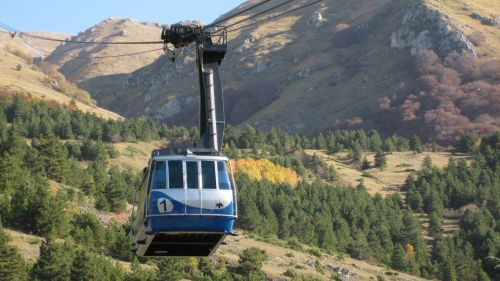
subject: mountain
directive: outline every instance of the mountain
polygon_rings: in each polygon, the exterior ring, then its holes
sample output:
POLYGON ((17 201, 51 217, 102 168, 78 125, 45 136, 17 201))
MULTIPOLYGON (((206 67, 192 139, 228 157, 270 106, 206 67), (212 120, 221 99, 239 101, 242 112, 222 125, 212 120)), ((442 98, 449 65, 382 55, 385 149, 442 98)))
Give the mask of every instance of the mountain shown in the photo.
MULTIPOLYGON (((163 52, 160 45, 104 45, 82 44, 70 44, 66 43, 58 46, 44 61, 49 64, 56 65, 61 73, 69 80, 93 94, 98 95, 102 88, 112 92, 114 86, 121 83, 125 79, 115 80, 106 79, 109 74, 128 74, 155 61, 163 52), (103 58, 103 57, 132 53, 140 53, 132 56, 103 58), (152 50, 158 51, 148 52, 152 50)), ((161 32, 160 24, 155 23, 139 22, 135 20, 123 18, 110 18, 68 39, 80 41, 109 41, 113 42, 128 41, 159 41, 161 32)))
MULTIPOLYGON (((222 80, 225 87, 226 111, 229 122, 235 125, 248 123, 260 128, 280 127, 290 132, 313 134, 333 128, 375 128, 386 134, 397 133, 408 135, 419 133, 427 140, 434 138, 436 128, 443 125, 428 124, 425 114, 433 108, 423 110, 413 123, 405 119, 406 99, 419 93, 419 85, 416 81, 420 74, 415 71, 415 54, 431 49, 443 59, 456 51, 478 57, 478 63, 489 63, 490 68, 498 68, 500 37, 498 25, 499 4, 483 0, 438 1, 378 0, 349 1, 343 0, 331 0, 249 28, 229 33, 229 48, 221 68, 222 80), (389 99, 395 111, 391 113, 385 112, 384 103, 389 99)), ((195 124, 197 119, 197 97, 198 86, 192 45, 172 63, 162 56, 153 63, 130 74, 110 75, 117 81, 124 81, 120 86, 101 90, 94 95, 99 104, 128 116, 147 114, 158 120, 179 124, 195 124)), ((498 114, 490 114, 487 125, 475 126, 477 116, 460 116, 467 120, 464 131, 498 128, 498 114)), ((231 15, 257 2, 248 1, 226 14, 231 15)), ((282 13, 286 8, 280 8, 272 14, 282 13)), ((245 17, 237 16, 229 24, 245 17)), ((269 7, 263 4, 256 12, 269 7)), ((454 111, 467 112, 463 107, 454 111)), ((98 83, 100 77, 89 80, 98 83)))

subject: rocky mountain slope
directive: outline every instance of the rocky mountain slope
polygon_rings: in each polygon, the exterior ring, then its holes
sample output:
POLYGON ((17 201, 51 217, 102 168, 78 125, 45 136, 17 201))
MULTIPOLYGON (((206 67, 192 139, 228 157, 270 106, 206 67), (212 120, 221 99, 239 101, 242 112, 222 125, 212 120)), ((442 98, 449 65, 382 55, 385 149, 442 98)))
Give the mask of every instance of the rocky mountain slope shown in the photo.
MULTIPOLYGON (((398 128, 387 126, 377 117, 380 113, 379 102, 381 98, 394 96, 402 86, 412 89, 416 78, 413 68, 413 54, 429 48, 444 58, 454 51, 470 53, 484 60, 499 59, 500 32, 496 22, 500 13, 500 5, 483 0, 453 1, 364 0, 360 1, 328 0, 320 4, 250 28, 230 33, 228 52, 221 69, 223 82, 225 87, 226 109, 229 121, 234 124, 248 123, 261 128, 280 127, 292 132, 313 133, 332 128, 376 128, 385 133, 398 132, 398 128), (482 37, 481 47, 473 43, 475 36, 482 37)), ((160 120, 176 123, 195 124, 197 108, 197 86, 193 49, 184 51, 175 64, 162 57, 149 66, 140 69, 129 75, 121 74, 111 76, 117 81, 124 81, 119 87, 101 90, 94 96, 101 105, 129 116, 146 114, 160 120)), ((243 9, 257 1, 248 1, 227 14, 243 9)), ((238 16, 230 22, 235 22, 245 16, 238 16)), ((95 78, 87 83, 99 82, 99 78, 95 78)))
MULTIPOLYGON (((107 91, 113 91, 115 85, 119 84, 124 81, 120 80, 107 81, 106 76, 113 74, 127 74, 147 65, 156 60, 163 52, 160 45, 110 45, 72 44, 66 43, 58 46, 45 60, 47 63, 56 65, 61 73, 65 75, 67 79, 77 84, 90 92, 97 94, 103 89, 107 91), (131 53, 140 53, 132 56, 120 57, 102 58, 108 56, 113 56, 131 53), (156 50, 158 51, 147 52, 151 50, 156 50), (99 79, 94 80, 97 76, 99 79)), ((127 41, 158 41, 161 33, 161 29, 160 25, 155 23, 139 22, 134 20, 122 18, 110 18, 70 38, 71 40, 86 41, 110 41, 114 42, 127 41)))

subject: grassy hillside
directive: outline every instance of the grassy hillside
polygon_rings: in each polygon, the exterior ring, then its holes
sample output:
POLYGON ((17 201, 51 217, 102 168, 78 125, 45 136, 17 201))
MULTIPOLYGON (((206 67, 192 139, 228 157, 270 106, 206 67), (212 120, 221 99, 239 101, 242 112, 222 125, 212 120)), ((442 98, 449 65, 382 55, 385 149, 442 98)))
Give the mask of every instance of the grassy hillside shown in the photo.
MULTIPOLYGON (((20 43, 17 45, 9 45, 11 49, 0 48, 0 91, 7 93, 22 93, 29 94, 35 98, 47 101, 54 101, 58 103, 68 105, 72 100, 72 93, 65 94, 60 91, 55 90, 51 82, 52 78, 49 79, 47 74, 43 73, 38 67, 31 64, 29 52, 20 43), (28 56, 23 55, 28 53, 28 56)), ((75 100, 77 108, 85 112, 91 112, 105 118, 118 119, 122 117, 120 115, 110 111, 94 105, 88 104, 75 100)), ((5 42, 1 38, 0 42, 5 42)))
MULTIPOLYGON (((347 269, 350 276, 356 280, 372 280, 378 275, 387 276, 388 280, 394 280, 389 276, 397 276, 397 280, 404 281, 409 281, 426 280, 403 273, 372 265, 349 258, 339 258, 323 253, 321 258, 304 251, 299 251, 250 238, 246 234, 239 237, 228 237, 226 240, 226 245, 222 245, 214 256, 214 259, 221 258, 230 265, 237 265, 240 254, 247 248, 255 247, 266 251, 267 259, 263 265, 263 271, 271 278, 286 278, 284 274, 287 270, 291 269, 299 274, 307 275, 322 280, 329 280, 332 273, 337 271, 333 268, 347 269), (316 259, 320 261, 319 264, 325 269, 317 271, 315 264, 316 259)), ((12 239, 10 244, 16 247, 24 258, 29 262, 35 262, 39 257, 39 248, 44 238, 38 236, 26 234, 12 229, 5 229, 5 231, 12 239)), ((131 263, 128 262, 118 261, 125 270, 130 271, 131 263)), ((154 266, 145 266, 145 268, 154 269, 154 266)))
POLYGON ((439 168, 442 168, 447 165, 450 158, 457 159, 470 159, 469 155, 455 155, 445 152, 426 152, 417 154, 409 151, 403 152, 392 152, 386 155, 387 165, 384 169, 373 167, 375 161, 373 152, 369 152, 365 154, 372 167, 363 171, 357 166, 352 165, 352 161, 347 152, 341 152, 330 155, 326 154, 325 151, 317 150, 305 150, 306 154, 310 156, 316 155, 322 160, 330 166, 334 167, 338 176, 338 182, 345 185, 357 186, 362 180, 369 193, 373 195, 379 193, 384 195, 399 191, 409 174, 421 171, 425 156, 429 156, 432 160, 433 165, 439 168))
POLYGON ((216 255, 224 257, 228 261, 233 264, 237 263, 239 254, 246 248, 255 247, 266 251, 268 257, 266 261, 263 265, 263 271, 272 278, 285 278, 285 272, 290 269, 300 274, 308 275, 323 280, 329 280, 333 272, 337 272, 338 268, 347 269, 352 280, 376 280, 378 275, 383 276, 389 280, 427 280, 399 272, 373 265, 357 260, 346 257, 337 257, 322 253, 319 258, 306 250, 310 248, 305 246, 304 250, 300 251, 257 240, 244 235, 241 237, 228 237, 227 241, 227 245, 222 245, 216 255), (317 260, 319 266, 314 265, 317 260))

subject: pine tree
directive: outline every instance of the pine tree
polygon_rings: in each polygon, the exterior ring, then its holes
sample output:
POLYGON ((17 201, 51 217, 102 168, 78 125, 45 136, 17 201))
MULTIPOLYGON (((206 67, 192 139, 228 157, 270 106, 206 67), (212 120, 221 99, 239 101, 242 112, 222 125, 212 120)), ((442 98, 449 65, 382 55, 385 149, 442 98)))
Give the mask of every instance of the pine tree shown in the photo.
POLYGON ((396 245, 392 254, 391 261, 391 265, 394 269, 402 271, 406 270, 406 254, 404 248, 399 244, 397 245, 396 245))
POLYGON ((262 271, 262 264, 266 259, 266 254, 263 250, 253 247, 252 248, 248 248, 243 251, 240 255, 238 271, 240 273, 244 276, 248 276, 250 280, 265 280, 265 276, 262 271), (251 276, 256 279, 250 279, 250 275, 251 276))
POLYGON ((124 189, 126 184, 121 174, 116 166, 113 166, 110 170, 110 179, 104 190, 104 195, 109 205, 110 211, 116 212, 117 211, 121 211, 125 209, 125 196, 124 189))
POLYGON ((369 137, 370 149, 372 151, 377 151, 382 149, 383 143, 381 138, 377 131, 373 130, 372 129, 369 133, 369 137))
POLYGON ((100 280, 101 276, 98 275, 97 267, 95 263, 95 257, 88 252, 89 251, 81 250, 76 253, 71 268, 71 281, 87 281, 100 280))
POLYGON ((380 150, 376 152, 375 157, 375 167, 381 168, 385 168, 387 163, 386 157, 384 152, 380 150))
POLYGON ((48 192, 49 185, 46 179, 38 178, 35 182, 36 200, 29 205, 35 210, 35 221, 33 229, 34 233, 44 236, 53 235, 57 237, 63 237, 67 235, 69 228, 69 221, 66 212, 66 203, 61 194, 57 194, 55 198, 52 198, 48 192))
POLYGON ((7 234, 5 234, 1 225, 0 226, 0 281, 22 281, 27 280, 26 267, 26 263, 20 255, 15 247, 8 245, 10 239, 7 234))
POLYGON ((361 162, 361 147, 360 145, 356 143, 352 148, 351 152, 351 156, 354 162, 358 164, 361 162))
POLYGON ((393 138, 387 138, 384 142, 384 151, 391 152, 397 149, 396 148, 396 147, 392 139, 393 138))
POLYGON ((366 236, 362 231, 358 230, 354 233, 354 238, 352 242, 349 246, 348 249, 348 253, 354 258, 364 260, 368 260, 371 256, 371 250, 368 243, 366 236))
POLYGON ((63 180, 67 170, 67 152, 65 148, 55 137, 51 136, 44 140, 43 140, 38 148, 40 154, 40 158, 43 163, 44 168, 48 178, 61 182, 63 180))
POLYGON ((1 143, 0 148, 0 152, 4 153, 5 152, 14 157, 21 159, 24 157, 26 149, 27 149, 27 145, 25 141, 22 137, 16 125, 12 125, 8 132, 8 135, 6 141, 1 143))
POLYGON ((370 168, 370 163, 367 158, 366 155, 365 155, 363 159, 362 166, 361 165, 361 170, 366 170, 370 168))
POLYGON ((417 135, 413 135, 411 139, 410 140, 410 149, 415 152, 417 153, 421 153, 423 151, 423 147, 422 143, 420 139, 417 135))
POLYGON ((72 261, 72 254, 66 246, 57 244, 50 236, 41 244, 40 249, 40 256, 32 271, 33 277, 35 280, 44 281, 70 281, 71 273, 70 269, 72 261))
POLYGON ((317 138, 316 143, 316 148, 319 149, 326 149, 326 140, 323 134, 321 133, 320 133, 317 138))
POLYGON ((443 230, 442 227, 442 219, 439 215, 438 213, 434 212, 430 215, 429 224, 429 234, 433 237, 435 238, 440 236, 441 235, 443 230))
POLYGON ((433 165, 432 160, 429 154, 427 154, 424 159, 422 164, 422 168, 427 169, 433 168, 432 167, 433 165))
POLYGON ((5 152, 0 157, 0 191, 5 192, 9 194, 15 190, 16 185, 18 185, 24 171, 21 168, 20 159, 5 152))
POLYGON ((105 162, 101 160, 96 160, 98 161, 92 161, 89 165, 87 169, 88 174, 92 175, 94 186, 95 192, 97 199, 102 195, 104 188, 106 185, 108 181, 108 175, 105 162))

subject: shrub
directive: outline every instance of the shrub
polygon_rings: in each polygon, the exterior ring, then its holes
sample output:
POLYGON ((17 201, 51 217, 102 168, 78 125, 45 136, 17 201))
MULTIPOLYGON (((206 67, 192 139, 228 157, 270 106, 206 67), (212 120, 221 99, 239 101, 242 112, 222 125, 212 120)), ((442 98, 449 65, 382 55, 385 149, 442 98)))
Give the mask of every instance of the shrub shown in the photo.
POLYGON ((284 273, 283 275, 288 277, 293 278, 297 277, 297 272, 295 270, 291 269, 287 269, 284 273))
POLYGON ((321 258, 322 256, 321 251, 319 249, 315 248, 310 248, 306 251, 309 253, 317 257, 321 258))
POLYGON ((16 70, 19 71, 23 70, 22 69, 22 65, 20 64, 19 64, 16 66, 16 70))

